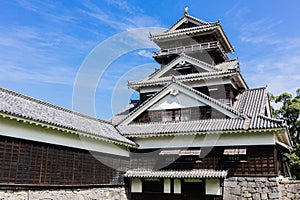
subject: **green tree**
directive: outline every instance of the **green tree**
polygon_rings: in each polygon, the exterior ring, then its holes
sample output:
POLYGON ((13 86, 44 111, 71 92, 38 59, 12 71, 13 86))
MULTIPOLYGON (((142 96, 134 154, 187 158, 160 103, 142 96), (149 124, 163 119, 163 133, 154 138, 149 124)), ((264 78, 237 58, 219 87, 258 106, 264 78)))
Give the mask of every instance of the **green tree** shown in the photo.
POLYGON ((286 92, 278 96, 270 95, 270 100, 280 105, 278 109, 276 109, 272 108, 273 112, 273 116, 279 119, 285 120, 287 124, 291 138, 293 142, 294 146, 292 152, 286 155, 288 159, 289 164, 293 178, 298 179, 300 179, 300 87, 296 92, 296 96, 294 97, 290 94, 286 92))

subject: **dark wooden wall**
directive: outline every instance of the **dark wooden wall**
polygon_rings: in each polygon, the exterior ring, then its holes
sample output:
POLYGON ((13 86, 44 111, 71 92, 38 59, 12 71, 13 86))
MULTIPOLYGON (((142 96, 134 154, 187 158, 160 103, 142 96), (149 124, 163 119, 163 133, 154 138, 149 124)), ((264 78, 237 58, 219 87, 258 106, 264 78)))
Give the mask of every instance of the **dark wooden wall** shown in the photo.
POLYGON ((100 161, 111 164, 109 166, 126 167, 129 161, 124 158, 100 153, 91 152, 83 150, 36 142, 23 140, 0 136, 0 186, 15 185, 55 186, 66 185, 79 185, 123 184, 122 173, 102 163, 100 161))
MULTIPOLYGON (((131 168, 160 168, 161 166, 165 166, 164 169, 205 169, 228 170, 228 176, 273 176, 282 175, 286 176, 288 175, 286 171, 283 171, 283 168, 279 166, 284 164, 282 159, 279 161, 277 158, 279 153, 276 146, 270 146, 246 146, 247 154, 234 156, 228 155, 223 155, 224 147, 216 147, 209 149, 209 153, 205 157, 197 156, 186 156, 158 155, 159 150, 153 152, 152 156, 146 157, 142 153, 141 156, 136 152, 132 154, 131 163, 131 168), (165 162, 165 165, 161 164, 165 162)), ((140 150, 140 152, 148 153, 146 155, 151 155, 148 150, 140 150)), ((202 153, 206 150, 202 149, 202 153)))

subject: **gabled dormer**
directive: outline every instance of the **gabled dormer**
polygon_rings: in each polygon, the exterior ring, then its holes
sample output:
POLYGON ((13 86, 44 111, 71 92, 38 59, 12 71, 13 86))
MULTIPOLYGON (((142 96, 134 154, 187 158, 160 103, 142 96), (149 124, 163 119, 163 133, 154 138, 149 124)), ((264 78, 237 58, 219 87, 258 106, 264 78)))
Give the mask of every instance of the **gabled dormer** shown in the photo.
POLYGON ((184 84, 177 81, 173 78, 172 82, 160 91, 156 93, 151 97, 129 114, 128 117, 121 122, 122 125, 127 125, 133 123, 167 122, 178 121, 185 121, 207 119, 215 119, 238 118, 242 118, 247 117, 230 107, 223 103, 188 86, 184 84))
POLYGON ((153 74, 154 75, 148 78, 154 80, 155 79, 163 77, 172 76, 176 76, 192 74, 198 73, 209 72, 213 72, 218 71, 218 68, 217 68, 202 61, 189 56, 184 54, 181 54, 180 56, 175 59, 167 65, 162 68, 161 70, 157 71, 157 73, 153 74))
POLYGON ((132 82, 129 82, 128 86, 140 93, 140 102, 141 104, 172 81, 174 76, 177 80, 204 94, 221 101, 227 105, 231 106, 235 100, 235 98, 239 93, 248 88, 240 73, 238 60, 230 60, 218 65, 211 65, 184 54, 181 54, 180 56, 145 79, 132 82))

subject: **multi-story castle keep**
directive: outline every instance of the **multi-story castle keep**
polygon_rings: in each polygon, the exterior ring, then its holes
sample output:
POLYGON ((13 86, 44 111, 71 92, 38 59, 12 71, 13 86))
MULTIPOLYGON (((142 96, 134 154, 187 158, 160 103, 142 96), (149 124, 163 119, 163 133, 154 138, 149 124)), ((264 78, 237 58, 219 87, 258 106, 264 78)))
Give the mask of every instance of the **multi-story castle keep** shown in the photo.
POLYGON ((220 23, 221 22, 206 22, 190 16, 186 10, 183 17, 163 33, 152 33, 149 38, 161 48, 152 56, 160 64, 160 69, 143 79, 129 83, 129 87, 139 92, 140 99, 132 102, 121 112, 112 118, 111 123, 70 111, 5 89, 0 89, 0 187, 60 187, 65 186, 74 187, 125 186, 128 190, 128 198, 133 200, 144 199, 223 199, 224 180, 233 177, 269 177, 290 176, 284 154, 290 150, 291 142, 285 124, 281 121, 272 118, 266 87, 249 89, 240 71, 238 59, 229 60, 226 54, 235 52, 220 23))

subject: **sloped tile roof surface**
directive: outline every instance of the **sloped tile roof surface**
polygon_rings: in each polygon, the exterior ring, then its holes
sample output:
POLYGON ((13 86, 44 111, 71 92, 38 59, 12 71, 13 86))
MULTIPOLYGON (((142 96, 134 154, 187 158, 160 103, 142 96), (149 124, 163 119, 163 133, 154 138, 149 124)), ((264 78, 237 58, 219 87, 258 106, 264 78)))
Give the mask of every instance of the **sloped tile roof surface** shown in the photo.
POLYGON ((152 40, 156 40, 166 38, 177 37, 183 35, 192 34, 202 32, 210 31, 218 28, 218 23, 213 23, 209 24, 201 25, 200 26, 188 28, 175 30, 174 31, 158 33, 159 34, 152 34, 151 37, 152 40))
POLYGON ((125 174, 124 176, 130 178, 226 178, 227 176, 227 171, 223 170, 202 169, 184 170, 158 170, 156 171, 144 169, 137 169, 133 170, 128 170, 125 174))
POLYGON ((241 130, 258 129, 279 128, 283 127, 283 122, 279 120, 259 116, 249 120, 237 118, 233 119, 214 119, 200 120, 190 121, 168 122, 142 123, 137 124, 121 125, 116 127, 124 136, 131 137, 145 137, 159 135, 170 134, 172 135, 180 133, 186 134, 197 133, 215 132, 222 131, 232 131, 241 130))
MULTIPOLYGON (((176 76, 176 79, 185 82, 195 81, 202 80, 212 79, 225 77, 229 77, 238 75, 237 71, 239 71, 239 65, 237 60, 229 60, 217 65, 211 67, 215 69, 217 71, 207 72, 195 73, 184 75, 180 75, 176 76)), ((153 77, 162 70, 162 69, 157 71, 149 77, 146 78, 142 80, 131 82, 129 82, 128 86, 132 88, 137 88, 141 87, 159 85, 163 85, 168 84, 172 79, 171 75, 167 77, 153 78, 153 77)), ((165 69, 168 66, 164 66, 165 69)))
POLYGON ((157 134, 189 133, 198 132, 212 131, 227 130, 243 130, 245 121, 242 119, 237 118, 235 119, 215 119, 199 120, 191 121, 169 122, 145 123, 125 125, 121 125, 117 127, 120 132, 124 135, 129 136, 143 136, 157 134))
POLYGON ((256 88, 254 89, 250 89, 245 91, 237 97, 238 99, 239 100, 235 102, 234 107, 234 108, 240 112, 241 112, 250 116, 256 116, 254 115, 264 114, 264 109, 267 103, 268 103, 268 99, 267 92, 266 88, 256 88))
POLYGON ((44 123, 68 129, 85 133, 114 141, 116 141, 127 144, 135 145, 133 142, 124 137, 115 129, 113 125, 105 121, 78 113, 50 104, 38 100, 30 97, 1 88, 0 89, 0 112, 44 123))
POLYGON ((216 22, 206 22, 197 18, 194 17, 190 15, 187 14, 182 17, 176 22, 167 30, 165 31, 167 32, 169 31, 182 20, 185 18, 186 19, 190 19, 195 21, 202 25, 214 24, 216 22))

